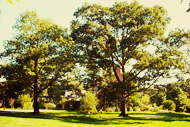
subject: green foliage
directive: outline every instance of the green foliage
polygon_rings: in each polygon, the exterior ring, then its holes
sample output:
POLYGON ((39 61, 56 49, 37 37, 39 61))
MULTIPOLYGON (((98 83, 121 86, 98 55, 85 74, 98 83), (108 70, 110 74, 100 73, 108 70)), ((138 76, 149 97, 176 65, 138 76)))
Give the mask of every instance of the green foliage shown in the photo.
MULTIPOLYGON (((148 89, 151 86, 157 81, 159 77, 166 77, 171 69, 179 68, 182 71, 185 67, 182 57, 183 53, 178 50, 182 45, 189 43, 190 34, 183 30, 177 29, 170 33, 168 37, 164 37, 164 34, 166 26, 170 21, 166 10, 162 6, 145 7, 136 1, 130 3, 124 2, 117 2, 111 7, 104 7, 100 5, 92 4, 94 5, 85 4, 74 13, 74 15, 77 19, 73 21, 71 27, 72 31, 71 35, 76 43, 77 53, 79 57, 87 67, 98 69, 101 68, 106 71, 109 71, 110 67, 113 71, 118 84, 114 86, 116 90, 120 92, 120 96, 117 96, 117 91, 115 94, 118 100, 125 99, 133 94, 133 93, 148 89), (154 53, 150 53, 146 48, 150 46, 156 47, 154 53), (132 67, 127 73, 126 71, 126 67, 132 67), (152 81, 152 83, 148 83, 148 81, 152 81)), ((124 108, 125 103, 122 104, 124 108)))
POLYGON ((0 82, 0 99, 2 99, 6 97, 6 95, 7 97, 6 92, 8 88, 5 83, 0 82))
POLYGON ((166 88, 167 88, 167 93, 166 91, 167 95, 167 99, 173 100, 176 106, 176 111, 178 112, 182 112, 186 111, 186 108, 188 100, 187 95, 188 95, 186 91, 185 93, 180 86, 176 83, 172 84, 168 84, 166 88))
POLYGON ((3 81, 5 82, 0 82, 0 99, 3 100, 5 98, 16 98, 20 95, 18 94, 22 94, 22 90, 23 92, 25 88, 23 87, 27 86, 21 83, 17 83, 13 81, 3 81))
POLYGON ((166 93, 167 92, 163 90, 165 89, 160 89, 162 90, 158 90, 158 92, 153 96, 153 100, 151 100, 159 106, 163 104, 162 103, 166 100, 166 95, 167 97, 166 93))
POLYGON ((165 100, 163 103, 163 109, 167 109, 168 110, 173 111, 177 108, 176 107, 175 103, 171 100, 165 100))
POLYGON ((46 110, 51 109, 55 109, 56 107, 57 106, 53 103, 45 103, 43 104, 46 110))
POLYGON ((143 111, 150 111, 152 107, 152 105, 150 104, 146 105, 142 104, 140 106, 140 110, 143 111))
POLYGON ((129 96, 126 100, 126 104, 128 109, 133 108, 131 110, 135 109, 136 110, 135 108, 140 106, 141 104, 140 93, 134 93, 133 95, 129 96))
POLYGON ((174 101, 176 105, 176 111, 181 112, 185 112, 186 110, 186 108, 188 105, 189 100, 188 102, 189 99, 188 99, 186 94, 180 94, 180 96, 179 94, 177 98, 175 98, 175 101, 174 101))
POLYGON ((164 109, 162 104, 161 106, 160 104, 159 109, 160 110, 164 109))
POLYGON ((133 111, 139 111, 139 108, 137 107, 133 107, 133 111))
POLYGON ((190 112, 190 99, 187 100, 187 105, 186 110, 189 114, 190 112))
POLYGON ((97 107, 97 99, 91 92, 87 91, 83 98, 81 99, 80 106, 80 111, 86 113, 93 113, 97 112, 96 105, 97 107))
POLYGON ((118 105, 117 104, 115 112, 120 112, 120 109, 118 105))
POLYGON ((23 95, 19 95, 18 99, 21 104, 21 107, 24 109, 32 109, 32 99, 29 94, 21 94, 23 95))
POLYGON ((107 112, 111 112, 110 108, 108 107, 104 110, 107 112))
POLYGON ((5 77, 7 81, 14 81, 14 84, 18 84, 23 87, 29 91, 34 91, 34 111, 39 114, 39 95, 42 91, 55 84, 58 80, 61 82, 67 73, 71 71, 74 67, 72 55, 74 41, 68 36, 67 29, 61 28, 63 27, 57 25, 50 20, 39 18, 35 11, 30 11, 32 12, 27 11, 26 13, 21 14, 21 17, 17 21, 14 27, 18 32, 18 33, 13 39, 5 41, 5 50, 0 56, 5 59, 10 58, 8 64, 0 66, 1 71, 1 75, 5 77))
POLYGON ((130 107, 128 107, 128 111, 133 111, 133 109, 130 105, 130 107))
POLYGON ((148 105, 150 102, 150 96, 147 94, 146 94, 142 96, 141 100, 141 104, 148 105))
POLYGON ((153 112, 159 112, 160 108, 159 110, 159 107, 154 107, 154 108, 150 110, 153 112))
POLYGON ((159 106, 155 105, 157 104, 155 102, 152 106, 151 104, 150 111, 155 112, 159 112, 160 109, 159 106))
POLYGON ((67 100, 66 98, 62 98, 61 102, 60 100, 59 103, 62 107, 63 110, 65 108, 64 105, 67 100))
POLYGON ((148 103, 150 103, 150 96, 148 94, 144 94, 141 98, 141 100, 140 107, 141 111, 145 111, 145 110, 149 111, 150 110, 152 106, 148 103))

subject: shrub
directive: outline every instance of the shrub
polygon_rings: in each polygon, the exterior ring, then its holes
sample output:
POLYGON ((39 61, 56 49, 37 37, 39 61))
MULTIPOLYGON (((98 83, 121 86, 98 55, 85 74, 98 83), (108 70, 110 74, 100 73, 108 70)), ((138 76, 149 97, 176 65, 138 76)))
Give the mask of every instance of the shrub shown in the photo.
POLYGON ((97 112, 96 105, 97 107, 97 99, 91 92, 87 91, 87 92, 83 98, 81 99, 80 106, 80 112, 87 113, 93 113, 97 112))
POLYGON ((159 107, 155 106, 157 107, 154 107, 150 110, 153 112, 158 112, 159 111, 159 107))
POLYGON ((140 106, 141 102, 141 98, 139 97, 142 96, 138 93, 136 93, 132 95, 127 98, 126 104, 128 108, 127 109, 128 111, 132 111, 134 110, 130 108, 130 107, 134 108, 138 106, 140 106))
POLYGON ((176 107, 175 103, 171 100, 165 100, 163 103, 163 109, 167 109, 171 111, 173 111, 177 108, 176 107))
POLYGON ((55 109, 56 107, 57 106, 53 103, 44 103, 44 106, 46 110, 51 109, 55 109))
POLYGON ((66 108, 65 107, 65 102, 68 100, 66 98, 62 98, 62 100, 58 103, 60 104, 62 109, 66 108))
POLYGON ((128 111, 133 111, 133 109, 130 105, 130 107, 128 107, 128 111))
POLYGON ((145 111, 146 109, 146 105, 142 104, 141 103, 140 109, 141 111, 145 111))
POLYGON ((151 111, 150 110, 152 106, 151 105, 147 105, 146 108, 147 111, 151 111))
POLYGON ((188 102, 189 98, 188 100, 187 95, 186 93, 182 94, 179 94, 177 98, 176 97, 174 101, 176 105, 176 112, 185 112, 186 110, 187 105, 188 107, 188 102))
POLYGON ((190 105, 186 107, 186 111, 189 113, 190 113, 190 105))
POLYGON ((133 107, 133 111, 139 111, 138 107, 133 107))
POLYGON ((168 84, 167 87, 167 97, 168 101, 169 99, 173 101, 174 101, 174 102, 176 106, 176 107, 175 111, 178 112, 182 112, 186 111, 186 107, 188 106, 187 101, 188 103, 188 93, 183 90, 178 83, 174 83, 172 84, 168 84))
POLYGON ((154 112, 158 112, 159 111, 159 107, 155 104, 157 103, 154 103, 151 108, 151 111, 154 112))
POLYGON ((162 104, 161 106, 160 104, 159 109, 159 110, 163 110, 164 109, 162 104))
POLYGON ((31 109, 32 109, 32 101, 31 103, 32 99, 32 97, 31 99, 29 94, 21 94, 23 95, 19 95, 18 99, 21 104, 21 108, 24 109, 28 109, 26 110, 31 109))
POLYGON ((144 94, 146 95, 142 96, 141 101, 142 104, 147 105, 150 103, 150 96, 148 94, 144 94))
POLYGON ((109 107, 108 107, 104 110, 107 112, 111 112, 109 107))
POLYGON ((159 88, 159 91, 156 93, 158 94, 156 94, 151 97, 152 101, 158 105, 159 107, 166 99, 166 95, 167 97, 165 90, 164 92, 164 88, 162 89, 159 88))
POLYGON ((187 100, 186 112, 190 113, 190 99, 187 100))
POLYGON ((117 104, 115 112, 120 112, 120 109, 118 105, 117 104))
POLYGON ((142 111, 150 111, 151 107, 151 105, 149 105, 141 104, 140 109, 142 111))

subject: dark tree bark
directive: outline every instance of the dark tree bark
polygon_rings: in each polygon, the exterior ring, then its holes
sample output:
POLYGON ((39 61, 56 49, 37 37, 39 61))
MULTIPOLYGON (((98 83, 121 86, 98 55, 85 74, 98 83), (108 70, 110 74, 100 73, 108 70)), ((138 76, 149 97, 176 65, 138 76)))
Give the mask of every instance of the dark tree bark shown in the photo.
POLYGON ((39 93, 34 91, 34 103, 33 108, 34 106, 34 112, 32 113, 36 114, 39 114, 40 113, 39 110, 39 93))
POLYGON ((38 73, 37 75, 38 68, 37 70, 38 64, 38 60, 33 61, 35 62, 35 66, 34 67, 36 75, 35 74, 34 83, 34 105, 33 103, 34 110, 34 114, 39 114, 39 98, 38 85, 38 73))
POLYGON ((121 114, 118 116, 128 116, 128 114, 126 112, 126 101, 124 97, 121 102, 121 114))

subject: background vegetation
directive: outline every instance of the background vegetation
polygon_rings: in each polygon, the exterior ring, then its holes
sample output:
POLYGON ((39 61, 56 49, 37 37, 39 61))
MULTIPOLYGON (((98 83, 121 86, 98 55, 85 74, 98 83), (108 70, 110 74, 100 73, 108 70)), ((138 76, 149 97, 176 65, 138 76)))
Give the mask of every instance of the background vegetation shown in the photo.
POLYGON ((166 25, 170 23, 170 18, 166 10, 162 6, 145 7, 135 1, 131 3, 123 2, 117 2, 111 7, 105 7, 95 4, 91 5, 86 3, 82 7, 78 8, 74 14, 76 19, 72 21, 70 29, 59 26, 49 19, 43 19, 38 16, 37 12, 33 11, 28 11, 20 15, 14 27, 18 32, 12 39, 5 41, 5 51, 0 54, 0 58, 4 60, 8 60, 8 63, 0 65, 0 76, 7 80, 0 83, 0 99, 3 100, 3 105, 7 107, 21 107, 25 109, 30 108, 33 102, 34 113, 38 114, 40 108, 52 109, 57 108, 65 108, 65 103, 69 104, 69 109, 78 109, 78 106, 82 112, 110 111, 121 111, 120 116, 127 116, 127 111, 152 111, 157 112, 164 109, 165 110, 180 112, 190 112, 190 90, 189 79, 183 75, 189 74, 189 52, 190 32, 179 28, 174 29, 167 35, 165 35, 166 25), (175 79, 178 81, 171 83, 160 83, 158 79, 175 79), (73 91, 69 97, 64 96, 67 91, 73 91), (81 100, 80 106, 76 103, 77 99, 81 100), (88 90, 92 91, 92 93, 86 92, 88 90), (150 48, 155 49, 150 51, 150 48), (76 106, 73 106, 75 102, 76 106))

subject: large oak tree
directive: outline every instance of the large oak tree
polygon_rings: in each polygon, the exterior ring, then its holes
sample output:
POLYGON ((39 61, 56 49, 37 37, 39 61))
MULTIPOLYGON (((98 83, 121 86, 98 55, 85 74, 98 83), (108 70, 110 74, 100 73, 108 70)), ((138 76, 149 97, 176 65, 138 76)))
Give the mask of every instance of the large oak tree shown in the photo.
POLYGON ((116 3, 111 7, 105 7, 96 4, 90 5, 86 3, 74 13, 76 20, 72 21, 72 27, 71 25, 73 39, 76 43, 78 50, 79 48, 78 54, 83 61, 92 67, 97 68, 101 68, 108 71, 111 66, 112 68, 118 85, 115 85, 115 89, 120 92, 114 94, 119 95, 118 97, 121 107, 121 116, 126 116, 125 106, 127 98, 137 92, 148 89, 150 87, 155 84, 159 77, 163 77, 169 74, 169 70, 178 68, 182 70, 185 66, 182 61, 182 53, 178 50, 184 43, 185 45, 190 35, 179 29, 170 33, 168 37, 164 37, 166 25, 169 23, 170 19, 168 16, 167 12, 164 8, 159 6, 145 7, 135 1, 130 4, 126 2, 116 3), (155 49, 153 51, 149 48, 155 49))
POLYGON ((39 18, 36 12, 32 11, 33 12, 27 12, 21 15, 20 19, 18 19, 14 28, 17 29, 17 35, 12 39, 5 42, 5 51, 1 54, 1 58, 8 60, 6 65, 1 65, 1 74, 7 81, 11 81, 16 84, 24 85, 24 89, 31 90, 33 91, 34 107, 34 113, 39 113, 39 96, 42 91, 51 86, 58 80, 62 80, 66 73, 71 71, 73 66, 72 47, 74 43, 67 33, 67 30, 62 28, 62 27, 55 24, 50 20, 39 18))

